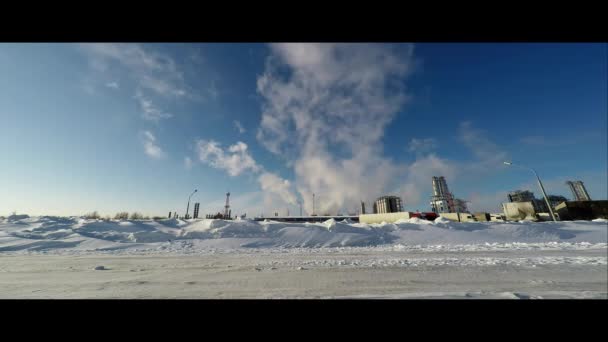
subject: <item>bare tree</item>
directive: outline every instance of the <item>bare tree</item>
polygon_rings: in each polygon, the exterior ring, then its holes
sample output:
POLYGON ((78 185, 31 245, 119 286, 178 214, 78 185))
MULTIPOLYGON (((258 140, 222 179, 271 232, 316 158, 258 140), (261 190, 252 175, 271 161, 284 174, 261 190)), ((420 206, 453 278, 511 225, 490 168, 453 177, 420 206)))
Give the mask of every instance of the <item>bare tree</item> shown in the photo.
POLYGON ((129 215, 128 212, 120 212, 115 215, 114 219, 123 220, 124 220, 128 219, 129 215))
POLYGON ((133 212, 130 217, 131 220, 139 220, 143 219, 143 215, 137 212, 133 212))
POLYGON ((89 219, 99 219, 100 217, 100 216, 97 211, 93 211, 93 212, 88 213, 84 215, 84 218, 89 219))

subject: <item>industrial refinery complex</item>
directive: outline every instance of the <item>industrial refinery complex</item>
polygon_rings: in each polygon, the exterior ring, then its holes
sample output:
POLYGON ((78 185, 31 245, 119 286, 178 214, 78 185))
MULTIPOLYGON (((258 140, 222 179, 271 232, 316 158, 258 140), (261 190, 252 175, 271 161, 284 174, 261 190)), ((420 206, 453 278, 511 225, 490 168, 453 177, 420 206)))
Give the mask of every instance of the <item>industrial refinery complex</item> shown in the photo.
MULTIPOLYGON (((559 195, 546 195, 544 188, 538 178, 539 186, 544 198, 536 198, 533 191, 527 190, 515 190, 508 193, 506 200, 502 205, 502 213, 470 212, 467 205, 468 201, 456 197, 450 192, 445 176, 434 176, 431 178, 432 192, 429 212, 410 212, 404 210, 404 204, 400 196, 388 195, 377 198, 373 203, 372 212, 367 214, 364 201, 360 202, 359 214, 316 215, 314 211, 315 194, 313 194, 313 213, 308 216, 303 216, 300 202, 300 216, 290 216, 287 210, 287 216, 280 216, 275 211, 274 216, 266 217, 261 215, 252 219, 259 221, 268 220, 284 222, 323 222, 329 219, 366 223, 394 222, 403 219, 417 218, 431 220, 440 217, 453 221, 463 222, 478 221, 511 221, 530 220, 534 221, 559 220, 586 220, 600 218, 608 218, 608 200, 592 201, 582 181, 567 181, 566 185, 570 188, 573 200, 569 201, 566 197, 559 195)), ((204 215, 206 219, 215 219, 232 220, 238 217, 233 215, 230 206, 230 192, 227 191, 223 211, 204 215)), ((185 215, 181 216, 175 211, 169 213, 169 218, 199 219, 200 203, 195 203, 193 217, 189 215, 190 199, 198 190, 194 190, 188 199, 185 215)), ((246 219, 246 214, 238 216, 242 219, 246 219)))

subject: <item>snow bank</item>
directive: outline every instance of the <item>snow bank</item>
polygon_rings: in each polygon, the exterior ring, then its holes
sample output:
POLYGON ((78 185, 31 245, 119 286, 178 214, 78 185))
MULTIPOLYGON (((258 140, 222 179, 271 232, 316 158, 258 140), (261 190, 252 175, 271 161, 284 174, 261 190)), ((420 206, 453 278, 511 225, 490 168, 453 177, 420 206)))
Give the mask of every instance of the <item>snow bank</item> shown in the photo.
POLYGON ((440 217, 433 221, 422 220, 418 218, 403 219, 393 223, 368 224, 330 219, 322 223, 287 223, 268 220, 261 222, 250 220, 214 220, 210 219, 192 220, 167 219, 163 220, 117 221, 92 220, 75 217, 65 217, 14 215, 0 222, 0 252, 63 250, 84 250, 107 251, 128 249, 133 250, 155 250, 159 249, 175 251, 203 248, 242 248, 277 247, 294 248, 329 247, 408 246, 448 246, 496 244, 573 243, 587 243, 591 246, 607 246, 607 220, 563 222, 453 222, 440 217))
POLYGON ((448 224, 453 222, 443 217, 439 216, 434 221, 435 224, 448 224))
POLYGON ((7 221, 12 222, 17 221, 28 218, 30 217, 27 215, 18 215, 14 214, 7 217, 7 221))
POLYGON ((433 224, 433 221, 432 221, 421 219, 417 217, 412 217, 414 218, 404 219, 400 219, 395 222, 395 224, 413 224, 422 225, 433 224))

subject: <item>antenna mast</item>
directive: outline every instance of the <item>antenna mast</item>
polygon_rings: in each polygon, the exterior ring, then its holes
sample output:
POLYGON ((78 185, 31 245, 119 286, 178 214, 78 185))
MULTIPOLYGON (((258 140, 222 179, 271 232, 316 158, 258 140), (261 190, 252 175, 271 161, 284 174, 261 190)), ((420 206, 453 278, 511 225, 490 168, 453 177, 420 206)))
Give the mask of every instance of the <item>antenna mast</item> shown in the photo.
POLYGON ((230 192, 227 192, 226 195, 226 202, 225 207, 224 218, 228 218, 230 214, 229 213, 229 207, 230 209, 229 200, 230 192))

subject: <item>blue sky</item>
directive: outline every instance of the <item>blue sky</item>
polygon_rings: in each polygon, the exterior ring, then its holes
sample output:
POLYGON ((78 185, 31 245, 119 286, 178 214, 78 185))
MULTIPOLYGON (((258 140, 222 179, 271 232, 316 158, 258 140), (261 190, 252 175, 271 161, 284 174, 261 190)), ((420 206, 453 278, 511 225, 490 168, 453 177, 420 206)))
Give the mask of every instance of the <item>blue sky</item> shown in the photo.
POLYGON ((317 213, 354 212, 360 199, 369 203, 380 194, 402 195, 407 209, 428 211, 432 175, 445 175, 454 196, 469 200, 470 209, 496 212, 510 190, 527 188, 540 195, 531 172, 503 165, 502 160, 511 160, 537 169, 549 193, 571 196, 563 182, 568 179, 581 179, 594 199, 607 198, 607 44, 418 44, 0 44, 0 154, 0 216, 15 211, 28 214, 79 215, 93 210, 112 215, 118 211, 138 211, 148 215, 166 215, 169 210, 184 214, 187 197, 194 188, 200 190, 192 199, 201 203, 201 212, 217 212, 223 205, 224 193, 229 190, 234 214, 298 213, 301 201, 305 212, 312 210, 311 194, 315 192, 317 213))

